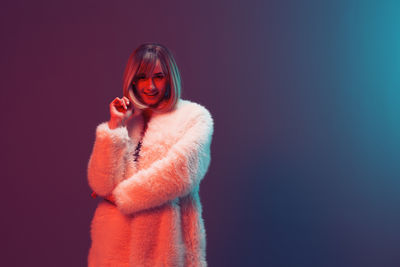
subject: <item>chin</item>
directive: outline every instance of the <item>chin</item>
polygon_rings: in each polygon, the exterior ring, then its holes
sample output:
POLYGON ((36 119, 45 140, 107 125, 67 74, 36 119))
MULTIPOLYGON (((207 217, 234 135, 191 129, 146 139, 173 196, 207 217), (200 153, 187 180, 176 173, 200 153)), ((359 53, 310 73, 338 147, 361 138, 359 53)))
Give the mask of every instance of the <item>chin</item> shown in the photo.
POLYGON ((158 98, 157 100, 145 100, 145 103, 149 105, 153 105, 159 102, 158 98))
POLYGON ((158 104, 160 101, 160 99, 156 99, 152 100, 154 99, 148 100, 146 99, 145 101, 146 105, 152 106, 158 104))

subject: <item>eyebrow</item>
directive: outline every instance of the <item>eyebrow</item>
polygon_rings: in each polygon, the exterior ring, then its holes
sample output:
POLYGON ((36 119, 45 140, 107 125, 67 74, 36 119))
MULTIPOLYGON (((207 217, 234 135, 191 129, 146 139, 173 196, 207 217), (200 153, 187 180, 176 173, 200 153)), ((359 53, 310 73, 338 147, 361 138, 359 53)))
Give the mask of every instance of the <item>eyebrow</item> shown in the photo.
POLYGON ((160 73, 156 73, 153 75, 164 75, 164 73, 162 72, 158 72, 160 73))

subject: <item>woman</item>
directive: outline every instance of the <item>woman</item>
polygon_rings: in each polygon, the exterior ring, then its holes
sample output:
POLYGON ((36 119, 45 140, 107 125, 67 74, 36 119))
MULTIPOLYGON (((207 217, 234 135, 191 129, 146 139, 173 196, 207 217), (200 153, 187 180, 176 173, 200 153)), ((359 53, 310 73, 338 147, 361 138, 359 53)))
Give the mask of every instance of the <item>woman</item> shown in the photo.
POLYGON ((210 163, 210 147, 213 130, 213 120, 207 109, 191 101, 180 99, 181 83, 179 71, 172 55, 164 46, 157 44, 145 44, 138 47, 129 58, 124 74, 123 97, 114 99, 110 104, 110 120, 97 126, 95 143, 88 164, 88 182, 95 194, 103 198, 96 210, 91 226, 91 236, 92 242, 88 258, 88 265, 93 267, 112 266, 207 266, 205 255, 206 239, 199 193, 199 183, 207 171, 210 163))

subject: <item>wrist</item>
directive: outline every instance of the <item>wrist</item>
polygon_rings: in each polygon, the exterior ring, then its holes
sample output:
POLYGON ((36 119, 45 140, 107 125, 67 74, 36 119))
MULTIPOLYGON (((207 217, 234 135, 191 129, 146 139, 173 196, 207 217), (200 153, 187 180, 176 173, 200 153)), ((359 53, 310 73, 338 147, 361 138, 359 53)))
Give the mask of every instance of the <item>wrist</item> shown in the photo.
POLYGON ((113 129, 123 126, 123 123, 120 121, 114 120, 112 119, 108 121, 108 125, 110 129, 113 129))

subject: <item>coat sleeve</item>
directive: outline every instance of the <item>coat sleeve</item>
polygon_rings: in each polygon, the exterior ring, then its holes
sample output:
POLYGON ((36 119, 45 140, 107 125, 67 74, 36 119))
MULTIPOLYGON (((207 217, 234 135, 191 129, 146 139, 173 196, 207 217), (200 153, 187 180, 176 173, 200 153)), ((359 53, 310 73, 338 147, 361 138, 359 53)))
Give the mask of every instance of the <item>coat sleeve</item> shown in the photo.
POLYGON ((125 168, 125 152, 127 149, 129 142, 129 136, 126 127, 119 127, 114 129, 110 129, 107 122, 104 122, 96 127, 96 138, 88 164, 87 171, 88 182, 91 189, 101 196, 109 195, 115 187, 118 182, 122 180, 125 168))
POLYGON ((205 108, 203 113, 197 114, 194 118, 190 120, 190 124, 184 134, 170 149, 164 157, 156 161, 148 168, 140 171, 118 184, 113 192, 117 207, 125 214, 130 214, 139 211, 159 206, 178 197, 186 195, 197 187, 207 171, 211 160, 210 153, 210 147, 213 130, 213 121, 211 116, 205 108))

